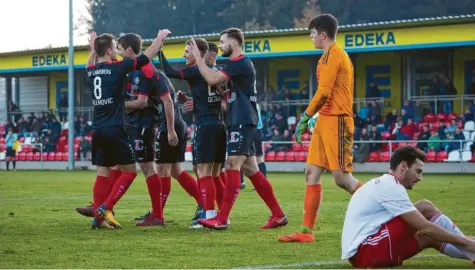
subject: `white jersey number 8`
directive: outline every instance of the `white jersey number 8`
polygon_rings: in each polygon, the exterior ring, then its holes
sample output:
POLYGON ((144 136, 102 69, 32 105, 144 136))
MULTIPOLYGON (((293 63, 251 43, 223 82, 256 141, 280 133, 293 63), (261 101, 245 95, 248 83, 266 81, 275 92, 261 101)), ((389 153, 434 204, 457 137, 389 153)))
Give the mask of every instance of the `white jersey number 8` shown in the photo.
POLYGON ((101 80, 101 77, 97 76, 93 79, 94 88, 93 92, 96 99, 98 100, 102 98, 101 80))

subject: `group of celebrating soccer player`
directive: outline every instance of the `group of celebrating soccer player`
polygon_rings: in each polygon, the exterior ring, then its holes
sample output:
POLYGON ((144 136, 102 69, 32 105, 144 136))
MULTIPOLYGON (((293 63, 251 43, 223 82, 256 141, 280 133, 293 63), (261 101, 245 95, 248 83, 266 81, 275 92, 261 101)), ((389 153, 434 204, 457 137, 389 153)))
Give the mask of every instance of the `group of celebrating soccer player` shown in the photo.
MULTIPOLYGON (((136 178, 136 162, 145 176, 153 210, 138 219, 137 226, 159 226, 165 224, 164 209, 170 190, 172 176, 199 205, 190 226, 196 228, 227 229, 230 223, 229 216, 241 188, 241 172, 250 179, 256 191, 271 211, 271 216, 261 228, 270 229, 285 226, 288 221, 276 198, 271 184, 266 177, 266 172, 262 157, 262 126, 257 98, 255 69, 250 58, 242 53, 243 32, 235 27, 221 32, 218 46, 201 38, 192 38, 186 42, 183 56, 186 60, 186 68, 176 69, 169 64, 162 49, 170 31, 162 30, 143 54, 141 37, 132 33, 116 38, 110 34, 90 35, 90 55, 86 69, 87 82, 92 94, 94 113, 92 136, 92 163, 97 166, 97 175, 93 190, 93 206, 77 209, 81 214, 93 217, 92 228, 121 228, 112 210, 136 178), (187 138, 186 125, 177 106, 179 101, 185 103, 185 110, 193 111, 196 117, 196 133, 193 143, 193 166, 197 180, 182 168, 187 138), (192 97, 175 91, 168 77, 187 80, 192 97), (230 60, 224 65, 215 64, 219 49, 230 60), (163 72, 155 68, 151 60, 158 55, 163 72), (117 62, 117 54, 124 59, 117 62)), ((397 149, 390 160, 390 172, 364 184, 352 176, 352 152, 354 127, 352 111, 354 84, 354 71, 349 55, 335 42, 339 22, 328 13, 313 18, 309 23, 310 36, 315 48, 324 50, 317 67, 318 90, 298 122, 295 133, 297 142, 301 143, 301 137, 312 117, 319 113, 312 136, 307 162, 303 222, 299 232, 277 237, 280 242, 314 242, 313 228, 322 202, 321 176, 325 170, 330 171, 336 184, 352 195, 346 214, 342 235, 342 258, 350 261, 353 266, 369 268, 396 266, 426 248, 432 247, 451 257, 475 261, 475 241, 465 236, 452 221, 427 200, 411 203, 407 193, 422 177, 425 154, 410 146, 397 149)))

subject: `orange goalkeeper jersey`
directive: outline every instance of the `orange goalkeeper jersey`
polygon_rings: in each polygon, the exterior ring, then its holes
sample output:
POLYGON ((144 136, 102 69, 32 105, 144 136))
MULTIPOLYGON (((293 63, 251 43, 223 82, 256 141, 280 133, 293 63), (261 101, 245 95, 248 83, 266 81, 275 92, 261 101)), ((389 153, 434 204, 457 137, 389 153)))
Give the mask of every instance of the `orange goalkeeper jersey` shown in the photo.
POLYGON ((353 112, 352 108, 353 104, 354 78, 354 71, 352 63, 347 53, 342 48, 335 44, 326 50, 320 59, 317 68, 318 89, 311 101, 306 110, 307 114, 312 116, 318 112, 321 115, 340 115, 353 116, 353 112))

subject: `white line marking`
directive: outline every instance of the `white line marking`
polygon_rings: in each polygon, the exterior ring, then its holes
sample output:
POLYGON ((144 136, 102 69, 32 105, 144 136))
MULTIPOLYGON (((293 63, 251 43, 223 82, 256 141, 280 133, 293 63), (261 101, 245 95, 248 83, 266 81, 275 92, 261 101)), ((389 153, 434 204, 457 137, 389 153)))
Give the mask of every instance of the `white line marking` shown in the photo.
MULTIPOLYGON (((348 260, 333 260, 329 261, 323 261, 307 262, 277 265, 251 266, 246 267, 232 268, 233 269, 266 269, 287 268, 294 268, 311 267, 315 266, 334 265, 341 265, 348 264, 348 260)), ((426 255, 419 255, 412 258, 411 259, 425 258, 436 257, 441 257, 444 255, 440 254, 439 255, 435 254, 428 254, 426 255)))

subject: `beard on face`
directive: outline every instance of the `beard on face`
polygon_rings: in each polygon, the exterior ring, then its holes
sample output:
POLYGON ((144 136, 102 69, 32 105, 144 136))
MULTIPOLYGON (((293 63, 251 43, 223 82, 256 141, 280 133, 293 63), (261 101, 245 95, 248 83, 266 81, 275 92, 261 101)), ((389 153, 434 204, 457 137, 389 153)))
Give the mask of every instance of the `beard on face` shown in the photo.
POLYGON ((232 54, 232 50, 231 45, 228 45, 228 46, 222 49, 222 56, 224 57, 228 57, 232 54))

